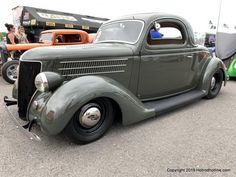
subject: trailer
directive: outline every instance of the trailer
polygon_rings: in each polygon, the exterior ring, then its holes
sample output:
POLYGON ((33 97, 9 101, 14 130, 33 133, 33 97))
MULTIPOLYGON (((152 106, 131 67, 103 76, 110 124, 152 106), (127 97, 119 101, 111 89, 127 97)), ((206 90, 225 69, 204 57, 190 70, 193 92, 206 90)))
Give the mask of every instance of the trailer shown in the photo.
POLYGON ((89 33, 96 33, 99 27, 105 22, 110 19, 104 18, 94 17, 92 16, 75 14, 62 12, 57 11, 31 7, 27 6, 18 6, 14 8, 13 9, 13 22, 16 27, 21 26, 19 25, 24 26, 27 35, 30 42, 37 42, 39 38, 39 35, 42 31, 52 29, 78 29, 83 30, 89 33))

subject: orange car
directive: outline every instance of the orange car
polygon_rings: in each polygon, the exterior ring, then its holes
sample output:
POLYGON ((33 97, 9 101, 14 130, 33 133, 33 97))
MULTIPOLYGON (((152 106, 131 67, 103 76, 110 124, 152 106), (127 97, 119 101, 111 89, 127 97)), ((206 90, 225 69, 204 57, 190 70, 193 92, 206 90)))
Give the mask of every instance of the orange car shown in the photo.
POLYGON ((56 29, 54 30, 47 30, 42 32, 40 36, 39 41, 38 43, 18 44, 15 45, 7 44, 4 46, 0 46, 1 59, 4 64, 3 65, 1 69, 3 78, 9 83, 13 84, 15 81, 17 77, 17 72, 16 72, 18 64, 18 60, 22 53, 26 51, 27 50, 38 47, 54 46, 65 45, 76 45, 90 43, 92 42, 95 36, 94 34, 88 34, 87 32, 80 30, 60 29, 56 29), (9 52, 10 52, 15 50, 14 54, 14 58, 9 58, 9 52))

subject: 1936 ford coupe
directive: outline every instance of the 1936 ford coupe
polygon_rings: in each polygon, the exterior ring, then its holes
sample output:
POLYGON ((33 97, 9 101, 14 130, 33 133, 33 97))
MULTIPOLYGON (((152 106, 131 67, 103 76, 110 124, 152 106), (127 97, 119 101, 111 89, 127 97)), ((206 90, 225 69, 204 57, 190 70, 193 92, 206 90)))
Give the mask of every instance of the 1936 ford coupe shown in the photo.
POLYGON ((108 129, 112 124, 113 120, 120 116, 124 125, 131 124, 169 111, 201 98, 215 98, 220 91, 223 81, 226 85, 225 67, 220 59, 212 57, 206 48, 195 44, 191 26, 183 18, 172 15, 160 13, 148 13, 127 16, 104 23, 99 30, 93 44, 38 48, 27 51, 21 56, 18 79, 13 90, 14 100, 5 96, 4 100, 7 105, 17 104, 20 118, 29 122, 25 127, 30 130, 32 124, 37 123, 46 134, 55 135, 64 132, 72 140, 77 143, 87 143, 99 139, 108 129), (161 33, 161 35, 152 35, 155 33, 161 33))

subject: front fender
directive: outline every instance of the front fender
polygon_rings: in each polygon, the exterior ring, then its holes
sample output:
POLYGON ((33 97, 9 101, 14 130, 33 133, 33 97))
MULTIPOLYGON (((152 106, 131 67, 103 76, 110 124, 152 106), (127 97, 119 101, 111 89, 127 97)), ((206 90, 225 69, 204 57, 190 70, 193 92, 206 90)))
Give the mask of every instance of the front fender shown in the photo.
POLYGON ((213 57, 215 58, 211 58, 207 66, 206 67, 205 71, 202 77, 202 79, 199 85, 199 89, 202 90, 206 91, 207 94, 210 86, 210 81, 215 72, 219 69, 221 69, 223 73, 224 83, 225 86, 226 84, 227 79, 226 68, 223 62, 219 58, 213 57))
POLYGON ((60 133, 65 127, 73 116, 76 111, 80 108, 86 103, 93 99, 100 97, 106 97, 111 99, 115 101, 119 106, 121 110, 122 114, 122 121, 124 125, 130 124, 151 117, 155 116, 155 111, 152 109, 146 109, 140 100, 135 96, 128 90, 116 81, 106 77, 96 76, 86 76, 77 78, 70 81, 63 85, 55 91, 49 99, 41 114, 40 119, 40 123, 42 130, 48 134, 54 135, 60 133))

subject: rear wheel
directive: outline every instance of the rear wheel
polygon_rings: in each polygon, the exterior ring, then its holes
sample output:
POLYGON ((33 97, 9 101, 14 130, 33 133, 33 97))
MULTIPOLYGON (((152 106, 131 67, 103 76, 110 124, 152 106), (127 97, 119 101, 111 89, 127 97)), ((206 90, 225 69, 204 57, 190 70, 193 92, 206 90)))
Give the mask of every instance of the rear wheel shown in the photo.
POLYGON ((220 70, 218 70, 212 77, 210 83, 210 85, 208 93, 205 98, 210 99, 215 98, 218 94, 221 88, 223 80, 223 72, 220 70))
POLYGON ((9 61, 3 64, 1 71, 2 69, 2 76, 6 82, 11 83, 9 84, 13 84, 16 81, 17 77, 17 68, 19 64, 20 63, 16 60, 13 60, 9 61))
POLYGON ((110 100, 106 98, 99 98, 91 101, 87 103, 78 110, 74 115, 70 121, 65 129, 65 133, 67 137, 73 141, 78 144, 85 144, 96 140, 103 136, 112 124, 114 119, 114 113, 112 104, 110 100))

